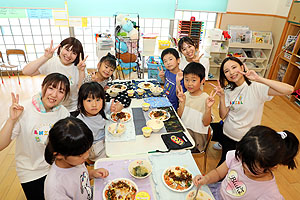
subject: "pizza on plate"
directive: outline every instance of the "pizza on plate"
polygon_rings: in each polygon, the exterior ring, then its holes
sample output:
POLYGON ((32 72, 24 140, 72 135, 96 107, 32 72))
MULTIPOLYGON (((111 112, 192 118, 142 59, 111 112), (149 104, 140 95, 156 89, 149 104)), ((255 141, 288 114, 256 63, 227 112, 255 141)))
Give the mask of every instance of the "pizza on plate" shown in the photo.
POLYGON ((121 122, 126 122, 131 119, 131 114, 129 112, 125 112, 121 111, 122 112, 112 113, 111 116, 112 121, 117 122, 118 120, 119 118, 121 122))
POLYGON ((135 183, 128 179, 117 179, 119 180, 114 180, 104 187, 104 199, 109 200, 121 200, 119 199, 126 200, 134 200, 137 193, 137 187, 135 183))
POLYGON ((156 119, 164 121, 168 120, 170 118, 170 114, 166 111, 165 110, 161 110, 157 109, 158 110, 153 110, 149 113, 149 117, 152 119, 156 119))
POLYGON ((163 180, 167 187, 173 191, 184 192, 188 190, 193 187, 192 176, 192 174, 186 169, 182 167, 178 166, 174 167, 171 167, 165 170, 163 174, 163 180))

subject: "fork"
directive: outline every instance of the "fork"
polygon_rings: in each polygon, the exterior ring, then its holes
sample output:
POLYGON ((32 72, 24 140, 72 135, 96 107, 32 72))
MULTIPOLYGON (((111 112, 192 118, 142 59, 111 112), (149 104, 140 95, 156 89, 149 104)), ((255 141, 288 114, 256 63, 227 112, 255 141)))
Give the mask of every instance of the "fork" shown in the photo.
POLYGON ((196 198, 200 188, 200 184, 198 184, 195 196, 194 196, 193 200, 196 200, 196 198))
POLYGON ((117 122, 114 132, 115 135, 117 132, 118 127, 120 122, 120 118, 116 116, 117 118, 117 122))

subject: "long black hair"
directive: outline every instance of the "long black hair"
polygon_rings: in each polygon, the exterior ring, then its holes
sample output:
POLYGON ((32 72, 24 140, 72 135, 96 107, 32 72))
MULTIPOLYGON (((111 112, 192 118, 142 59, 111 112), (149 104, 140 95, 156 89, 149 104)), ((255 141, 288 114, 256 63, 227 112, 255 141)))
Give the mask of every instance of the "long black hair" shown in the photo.
POLYGON ((241 160, 242 163, 245 164, 252 173, 257 175, 259 174, 258 169, 260 168, 264 169, 264 172, 270 171, 274 167, 279 164, 288 166, 289 169, 293 169, 296 168, 295 158, 298 152, 299 148, 299 141, 296 136, 292 133, 286 130, 282 133, 278 133, 274 130, 268 127, 259 125, 258 126, 252 127, 246 134, 237 144, 235 155, 236 159, 241 160))
POLYGON ((102 109, 99 112, 100 115, 105 119, 107 119, 104 112, 105 108, 105 92, 102 86, 97 82, 88 82, 81 85, 81 86, 78 93, 78 102, 77 107, 81 114, 87 115, 87 113, 82 102, 88 98, 90 98, 94 99, 98 98, 102 99, 103 103, 102 109))
POLYGON ((71 117, 67 117, 56 122, 49 132, 48 141, 45 151, 44 156, 47 163, 52 164, 55 160, 56 154, 59 154, 63 156, 77 156, 82 154, 89 150, 93 143, 93 133, 83 121, 77 118, 71 117))
MULTIPOLYGON (((232 89, 230 90, 234 90, 237 86, 236 83, 229 81, 226 77, 224 71, 224 66, 226 62, 230 60, 233 61, 234 61, 241 66, 243 66, 243 64, 241 60, 235 57, 231 56, 226 58, 225 58, 222 63, 220 69, 220 79, 219 77, 220 84, 222 88, 226 87, 232 89), (226 81, 228 84, 229 85, 225 85, 226 81)), ((250 85, 251 83, 251 82, 245 75, 244 78, 247 84, 250 85)))

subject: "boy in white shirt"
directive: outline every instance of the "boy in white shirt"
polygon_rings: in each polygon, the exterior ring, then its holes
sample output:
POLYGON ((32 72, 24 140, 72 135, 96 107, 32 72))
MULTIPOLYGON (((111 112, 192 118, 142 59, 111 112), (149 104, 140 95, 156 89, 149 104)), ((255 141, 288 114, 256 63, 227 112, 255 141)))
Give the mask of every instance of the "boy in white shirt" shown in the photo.
POLYGON ((183 71, 184 85, 188 92, 183 93, 182 87, 177 87, 177 96, 179 100, 179 106, 177 112, 190 134, 193 138, 195 142, 196 146, 193 152, 201 152, 203 149, 207 139, 208 126, 212 120, 211 112, 211 108, 215 102, 214 99, 215 94, 213 92, 209 95, 201 90, 201 85, 203 85, 205 81, 205 69, 203 65, 195 62, 190 62, 183 71))

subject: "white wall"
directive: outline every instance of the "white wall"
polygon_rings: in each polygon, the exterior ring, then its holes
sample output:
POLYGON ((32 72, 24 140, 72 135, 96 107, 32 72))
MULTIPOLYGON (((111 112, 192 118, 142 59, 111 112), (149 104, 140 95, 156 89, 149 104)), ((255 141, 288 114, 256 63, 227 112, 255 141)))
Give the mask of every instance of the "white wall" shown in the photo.
POLYGON ((235 12, 250 13, 267 14, 284 16, 287 17, 290 6, 287 6, 291 0, 228 0, 228 4, 227 9, 228 12, 235 12))

